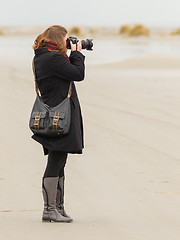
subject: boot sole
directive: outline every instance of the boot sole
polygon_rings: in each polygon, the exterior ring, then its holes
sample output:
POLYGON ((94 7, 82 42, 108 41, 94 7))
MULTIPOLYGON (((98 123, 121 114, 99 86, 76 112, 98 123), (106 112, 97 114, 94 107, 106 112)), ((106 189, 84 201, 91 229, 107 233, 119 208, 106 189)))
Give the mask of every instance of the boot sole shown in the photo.
POLYGON ((73 222, 71 221, 73 220, 62 221, 58 221, 50 219, 42 219, 42 222, 59 222, 64 223, 62 222, 67 223, 73 222))

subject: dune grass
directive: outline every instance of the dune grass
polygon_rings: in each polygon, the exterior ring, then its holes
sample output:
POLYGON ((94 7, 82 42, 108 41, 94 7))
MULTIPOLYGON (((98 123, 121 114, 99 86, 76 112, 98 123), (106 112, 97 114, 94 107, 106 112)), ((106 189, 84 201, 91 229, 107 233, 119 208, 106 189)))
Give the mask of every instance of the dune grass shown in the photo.
POLYGON ((4 31, 1 27, 0 30, 0 35, 4 35, 4 31))
POLYGON ((119 31, 120 34, 130 37, 145 36, 149 36, 150 34, 150 30, 148 28, 141 24, 138 24, 132 27, 128 25, 125 25, 121 26, 120 30, 119 31))
POLYGON ((179 28, 176 30, 171 32, 170 35, 174 36, 175 35, 180 35, 180 28, 179 28))
POLYGON ((89 32, 92 36, 95 36, 101 31, 97 28, 91 28, 90 27, 89 32))
POLYGON ((133 37, 134 36, 141 36, 139 35, 149 36, 150 32, 150 30, 146 27, 140 24, 139 25, 135 25, 131 30, 129 34, 129 35, 133 37))
POLYGON ((74 26, 70 28, 68 32, 69 32, 69 35, 82 36, 83 34, 83 32, 81 28, 77 26, 74 26))
POLYGON ((131 30, 131 26, 127 25, 123 25, 123 27, 122 25, 119 31, 120 34, 128 35, 131 30))

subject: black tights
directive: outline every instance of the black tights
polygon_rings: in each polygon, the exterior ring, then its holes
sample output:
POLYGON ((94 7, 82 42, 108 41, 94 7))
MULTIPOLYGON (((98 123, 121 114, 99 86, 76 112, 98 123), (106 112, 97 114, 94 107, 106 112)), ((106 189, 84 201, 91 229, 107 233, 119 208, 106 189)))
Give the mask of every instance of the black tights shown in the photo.
POLYGON ((64 169, 66 162, 68 153, 59 151, 53 151, 49 150, 47 165, 44 173, 43 178, 48 177, 63 177, 64 175, 64 169))

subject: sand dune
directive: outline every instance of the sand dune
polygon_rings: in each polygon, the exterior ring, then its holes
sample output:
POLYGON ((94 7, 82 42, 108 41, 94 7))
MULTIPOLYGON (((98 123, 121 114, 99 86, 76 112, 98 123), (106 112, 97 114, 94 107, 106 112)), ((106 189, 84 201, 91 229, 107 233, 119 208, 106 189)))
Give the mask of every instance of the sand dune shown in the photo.
POLYGON ((0 186, 1 191, 0 218, 0 230, 2 239, 69 239, 138 240, 152 239, 165 240, 178 240, 180 232, 179 228, 180 210, 179 198, 180 194, 180 176, 179 172, 180 154, 179 150, 180 134, 180 80, 179 59, 157 56, 148 56, 130 60, 104 67, 98 67, 87 66, 86 79, 80 83, 76 83, 84 117, 85 137, 85 149, 83 155, 69 155, 66 171, 66 197, 65 201, 67 212, 74 218, 74 222, 70 224, 49 224, 40 222, 43 206, 41 191, 41 178, 48 158, 43 156, 42 147, 31 139, 31 133, 27 126, 31 109, 35 96, 32 72, 29 66, 30 59, 13 61, 1 61, 0 74, 1 86, 0 90, 1 122, 1 149, 0 186))

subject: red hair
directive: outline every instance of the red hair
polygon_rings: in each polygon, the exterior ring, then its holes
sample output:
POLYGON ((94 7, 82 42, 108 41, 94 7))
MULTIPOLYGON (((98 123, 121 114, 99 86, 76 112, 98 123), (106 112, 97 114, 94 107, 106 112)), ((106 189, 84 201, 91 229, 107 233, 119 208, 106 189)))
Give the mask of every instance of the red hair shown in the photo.
POLYGON ((47 43, 50 42, 54 42, 56 46, 57 51, 63 54, 66 54, 67 50, 66 45, 64 43, 64 38, 68 32, 67 31, 65 28, 59 25, 53 25, 48 28, 41 34, 36 38, 34 42, 33 47, 34 50, 39 48, 43 46, 47 43))

